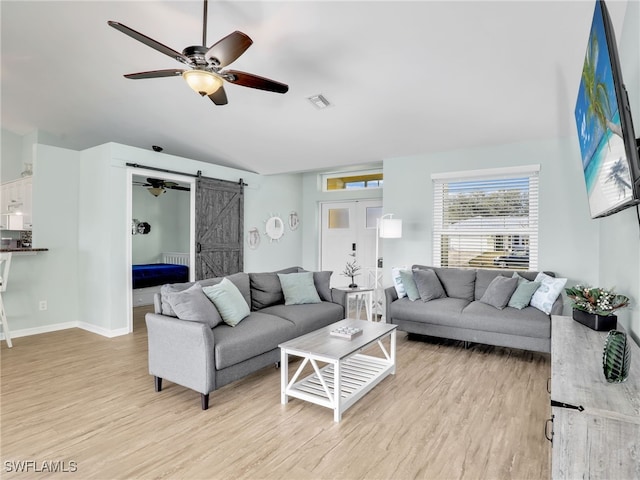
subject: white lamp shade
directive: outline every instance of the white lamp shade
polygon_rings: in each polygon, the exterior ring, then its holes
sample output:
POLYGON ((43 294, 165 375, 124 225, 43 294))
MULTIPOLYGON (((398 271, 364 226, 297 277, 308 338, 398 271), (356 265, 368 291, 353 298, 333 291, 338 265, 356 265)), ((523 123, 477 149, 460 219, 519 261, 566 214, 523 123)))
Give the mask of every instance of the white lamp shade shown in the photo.
POLYGON ((382 218, 380 222, 379 234, 380 238, 402 238, 402 219, 386 218, 382 218))

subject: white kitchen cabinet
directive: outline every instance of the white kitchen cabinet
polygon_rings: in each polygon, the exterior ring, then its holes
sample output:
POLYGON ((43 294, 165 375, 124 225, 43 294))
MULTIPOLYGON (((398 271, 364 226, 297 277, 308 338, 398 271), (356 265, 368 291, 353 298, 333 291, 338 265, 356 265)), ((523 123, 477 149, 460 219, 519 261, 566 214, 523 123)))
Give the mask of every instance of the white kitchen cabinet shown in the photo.
POLYGON ((1 192, 0 197, 0 209, 1 219, 0 223, 3 229, 12 230, 32 230, 32 177, 28 176, 20 179, 4 183, 0 187, 1 192), (15 217, 23 217, 19 219, 15 217))

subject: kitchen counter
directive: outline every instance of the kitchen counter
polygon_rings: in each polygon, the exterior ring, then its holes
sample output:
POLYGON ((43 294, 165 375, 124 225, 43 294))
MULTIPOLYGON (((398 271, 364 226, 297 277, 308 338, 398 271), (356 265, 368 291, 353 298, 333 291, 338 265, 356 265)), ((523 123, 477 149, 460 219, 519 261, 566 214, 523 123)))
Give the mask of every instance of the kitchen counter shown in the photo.
POLYGON ((38 252, 47 251, 50 249, 46 248, 0 248, 0 253, 21 253, 38 252))

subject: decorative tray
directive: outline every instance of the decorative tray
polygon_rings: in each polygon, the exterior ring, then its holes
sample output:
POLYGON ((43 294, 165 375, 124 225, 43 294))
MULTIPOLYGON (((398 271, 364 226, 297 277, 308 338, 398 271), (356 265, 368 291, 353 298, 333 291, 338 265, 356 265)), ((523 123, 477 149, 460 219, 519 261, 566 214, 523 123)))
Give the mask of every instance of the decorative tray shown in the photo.
POLYGON ((344 338, 350 340, 357 336, 362 334, 362 329, 353 327, 341 327, 330 331, 330 335, 337 337, 344 338))

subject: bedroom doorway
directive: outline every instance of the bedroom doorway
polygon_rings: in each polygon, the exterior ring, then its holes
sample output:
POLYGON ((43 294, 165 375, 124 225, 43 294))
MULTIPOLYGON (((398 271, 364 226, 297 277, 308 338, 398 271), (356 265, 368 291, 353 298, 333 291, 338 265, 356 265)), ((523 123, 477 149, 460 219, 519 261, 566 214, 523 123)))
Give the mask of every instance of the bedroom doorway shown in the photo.
POLYGON ((162 284, 191 281, 195 278, 193 268, 195 251, 194 247, 195 229, 195 177, 186 176, 131 166, 128 170, 128 196, 127 200, 128 220, 131 227, 127 242, 128 271, 131 272, 127 288, 129 317, 128 326, 129 333, 144 325, 144 314, 149 311, 153 311, 153 297, 162 284))

